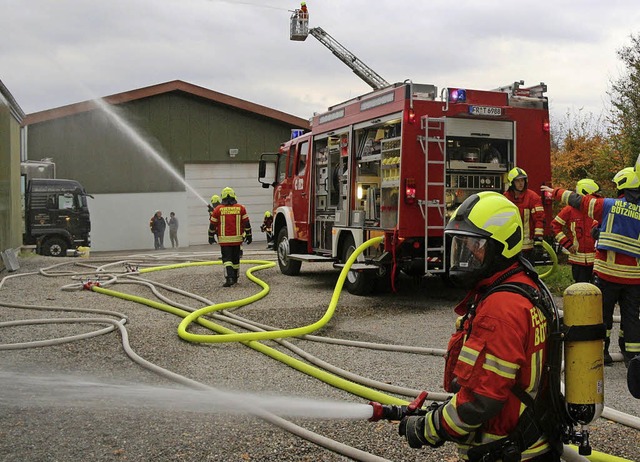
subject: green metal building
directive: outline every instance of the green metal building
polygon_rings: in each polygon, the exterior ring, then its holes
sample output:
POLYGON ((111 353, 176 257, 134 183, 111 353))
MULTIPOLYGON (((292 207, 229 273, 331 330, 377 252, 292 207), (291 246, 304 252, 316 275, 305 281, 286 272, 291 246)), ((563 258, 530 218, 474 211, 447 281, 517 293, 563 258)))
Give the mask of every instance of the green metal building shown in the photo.
POLYGON ((208 222, 206 203, 226 185, 234 188, 240 202, 248 208, 254 228, 258 229, 264 212, 271 207, 271 190, 262 189, 257 181, 257 163, 262 152, 275 152, 281 143, 290 138, 292 129, 309 129, 308 121, 285 113, 177 80, 93 100, 27 115, 24 121, 27 143, 26 158, 32 162, 49 157, 55 163, 56 177, 79 180, 95 199, 89 201, 92 218, 92 249, 97 250, 122 250, 151 248, 152 241, 147 222, 157 209, 167 216, 173 210, 180 221, 179 236, 181 246, 206 243, 208 222))

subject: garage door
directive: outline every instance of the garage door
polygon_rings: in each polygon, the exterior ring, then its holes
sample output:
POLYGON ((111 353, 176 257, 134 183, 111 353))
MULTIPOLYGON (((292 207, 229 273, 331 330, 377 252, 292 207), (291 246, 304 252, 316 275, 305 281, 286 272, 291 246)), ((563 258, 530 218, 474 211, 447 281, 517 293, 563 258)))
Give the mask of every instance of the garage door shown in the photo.
POLYGON ((185 179, 200 197, 196 197, 191 193, 187 194, 189 221, 189 245, 196 245, 207 244, 207 234, 209 222, 207 209, 202 199, 208 203, 212 195, 219 194, 223 188, 228 186, 233 188, 236 193, 239 202, 246 207, 249 214, 255 241, 266 241, 265 234, 261 233, 259 228, 264 216, 264 212, 272 209, 272 188, 266 189, 261 187, 257 180, 258 163, 218 163, 216 164, 185 164, 185 179))

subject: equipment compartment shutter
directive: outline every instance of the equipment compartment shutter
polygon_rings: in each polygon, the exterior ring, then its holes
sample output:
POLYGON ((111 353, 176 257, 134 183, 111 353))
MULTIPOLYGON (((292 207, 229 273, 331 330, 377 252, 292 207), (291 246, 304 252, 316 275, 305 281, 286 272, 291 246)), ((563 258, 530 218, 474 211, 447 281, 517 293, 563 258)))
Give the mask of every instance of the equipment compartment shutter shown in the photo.
POLYGON ((445 125, 446 137, 472 137, 476 138, 513 139, 513 122, 509 121, 500 121, 469 119, 465 119, 447 118, 445 125))
POLYGON ((188 191, 187 196, 188 220, 189 226, 188 235, 189 245, 198 245, 207 244, 208 238, 209 215, 207 206, 213 193, 220 195, 221 190, 228 186, 233 188, 240 203, 246 207, 250 217, 254 241, 265 241, 267 236, 259 230, 266 210, 272 211, 272 188, 264 189, 257 180, 258 163, 217 163, 215 164, 185 164, 185 179, 189 185, 193 187, 200 197, 206 200, 207 205, 188 191))

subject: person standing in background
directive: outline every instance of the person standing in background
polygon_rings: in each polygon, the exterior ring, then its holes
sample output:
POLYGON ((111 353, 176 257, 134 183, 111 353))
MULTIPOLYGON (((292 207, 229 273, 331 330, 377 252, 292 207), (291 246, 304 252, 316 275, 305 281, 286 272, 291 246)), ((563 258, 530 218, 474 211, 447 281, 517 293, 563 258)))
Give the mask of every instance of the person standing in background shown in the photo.
POLYGON ((603 319, 607 329, 604 350, 604 365, 613 364, 609 351, 614 308, 615 304, 619 305, 621 319, 618 343, 623 356, 624 363, 627 368, 633 358, 640 355, 640 264, 640 241, 638 237, 640 233, 640 179, 632 166, 619 171, 612 179, 616 186, 618 194, 618 198, 608 198, 585 196, 559 188, 553 188, 543 185, 540 190, 545 194, 549 193, 554 200, 578 209, 599 223, 599 232, 594 263, 594 283, 602 293, 603 319))
POLYGON ((170 218, 167 219, 167 223, 169 226, 169 234, 172 246, 172 248, 178 248, 179 244, 177 235, 179 226, 179 222, 174 212, 170 212, 170 218))
POLYGON ((274 249, 272 226, 273 226, 273 217, 270 211, 266 211, 264 215, 264 220, 260 228, 260 230, 266 234, 267 245, 267 249, 274 249))
POLYGON ((517 206, 520 211, 521 218, 523 223, 523 234, 524 232, 522 251, 523 256, 533 264, 535 264, 535 256, 533 251, 534 245, 542 245, 544 228, 544 210, 540 195, 528 188, 528 175, 522 168, 516 167, 509 171, 507 177, 509 188, 503 195, 517 206))
POLYGON ((164 249, 164 235, 166 228, 166 224, 161 211, 157 210, 150 220, 149 225, 152 233, 154 237, 154 246, 155 250, 160 250, 164 249))
MULTIPOLYGON (((597 223, 585 213, 568 205, 566 205, 551 222, 551 227, 558 243, 569 252, 568 261, 572 268, 572 275, 575 282, 591 282, 595 256, 595 240, 591 234, 591 230, 597 223)), ((580 179, 576 185, 576 192, 582 196, 591 195, 598 198, 597 193, 600 189, 593 179, 580 179)))

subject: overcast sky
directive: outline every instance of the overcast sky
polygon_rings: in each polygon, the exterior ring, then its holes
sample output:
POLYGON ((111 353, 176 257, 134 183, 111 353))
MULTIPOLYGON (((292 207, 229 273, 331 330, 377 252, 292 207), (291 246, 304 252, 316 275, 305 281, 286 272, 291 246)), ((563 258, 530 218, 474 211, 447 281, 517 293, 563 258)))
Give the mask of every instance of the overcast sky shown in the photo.
MULTIPOLYGON (((299 6, 297 1, 271 0, 0 0, 0 78, 26 114, 178 79, 305 118, 336 103, 368 92, 370 88, 312 36, 304 42, 289 41, 289 11, 299 6)), ((630 34, 640 34, 640 5, 637 0, 539 0, 531 3, 500 0, 309 0, 310 27, 321 27, 389 82, 409 80, 438 86, 490 89, 523 79, 528 86, 546 82, 553 116, 560 118, 568 111, 600 114, 606 109, 608 84, 624 71, 615 51, 630 43, 630 34)))

